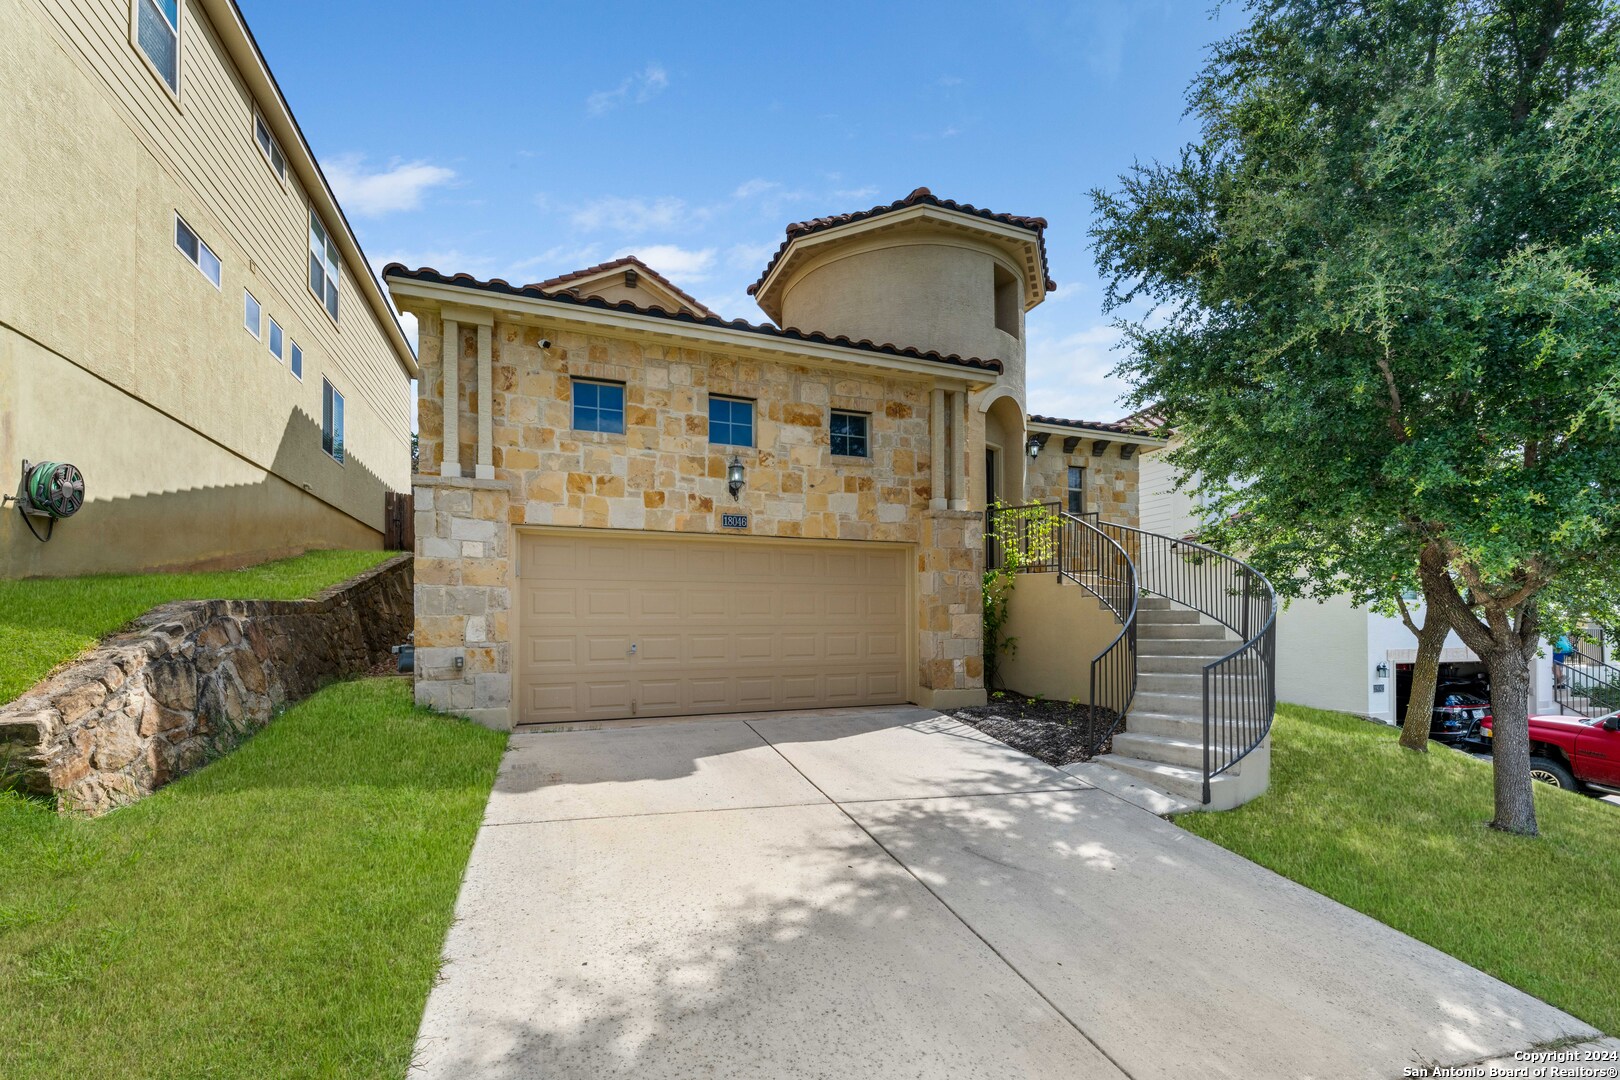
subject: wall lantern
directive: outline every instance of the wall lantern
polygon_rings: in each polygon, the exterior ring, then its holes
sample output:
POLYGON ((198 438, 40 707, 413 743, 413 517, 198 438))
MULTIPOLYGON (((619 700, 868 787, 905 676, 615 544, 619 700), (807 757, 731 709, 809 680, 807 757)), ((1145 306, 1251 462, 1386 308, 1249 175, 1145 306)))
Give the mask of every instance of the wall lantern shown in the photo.
POLYGON ((1390 672, 1388 664, 1381 661, 1376 667, 1375 671, 1378 679, 1383 680, 1388 679, 1390 672))
POLYGON ((1029 440, 1026 447, 1029 458, 1033 460, 1037 458, 1042 448, 1042 442, 1038 437, 1032 435, 1029 440))
POLYGON ((734 500, 738 499, 741 491, 745 485, 745 472, 744 467, 739 458, 735 454, 727 466, 727 484, 729 492, 734 500))

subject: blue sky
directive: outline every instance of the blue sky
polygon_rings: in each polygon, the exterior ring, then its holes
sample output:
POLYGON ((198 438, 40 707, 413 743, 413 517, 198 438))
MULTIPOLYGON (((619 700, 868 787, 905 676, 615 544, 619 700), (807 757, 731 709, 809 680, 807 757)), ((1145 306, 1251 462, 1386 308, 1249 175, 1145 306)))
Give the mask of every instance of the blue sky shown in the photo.
POLYGON ((345 2, 240 0, 245 15, 375 267, 393 260, 526 284, 632 251, 725 317, 765 321, 746 292, 791 221, 885 204, 924 184, 936 194, 1005 212, 1044 216, 1056 293, 1028 316, 1030 409, 1073 418, 1112 420, 1122 414, 1110 328, 1089 246, 1090 188, 1109 185, 1135 159, 1167 158, 1194 133, 1182 117, 1185 90, 1211 41, 1236 29, 1241 13, 1228 8, 1212 19, 1211 0, 1153 2, 696 4, 345 2))

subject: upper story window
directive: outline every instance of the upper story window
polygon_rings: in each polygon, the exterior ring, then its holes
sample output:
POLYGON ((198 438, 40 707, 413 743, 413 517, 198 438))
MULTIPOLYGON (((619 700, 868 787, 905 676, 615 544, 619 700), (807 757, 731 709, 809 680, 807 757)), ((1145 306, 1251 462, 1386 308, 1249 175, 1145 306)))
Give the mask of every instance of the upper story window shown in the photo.
POLYGON ((175 219, 175 246, 218 288, 221 284, 221 263, 217 256, 196 234, 177 213, 175 219))
POLYGON ((312 209, 309 218, 309 288, 323 304, 333 319, 338 320, 339 304, 340 266, 337 246, 312 209))
POLYGON ((254 116, 254 135, 259 148, 280 180, 286 181, 287 165, 285 157, 262 117, 255 109, 254 116))
POLYGON ((301 381, 303 377, 303 351, 296 341, 292 341, 290 347, 289 367, 293 376, 301 381))
POLYGON ((574 430, 624 434, 625 387, 621 384, 580 380, 574 380, 572 384, 573 406, 573 426, 574 430))
POLYGON ((1067 467, 1066 495, 1067 509, 1070 514, 1079 515, 1084 513, 1084 496, 1083 492, 1084 474, 1084 468, 1076 466, 1067 467))
POLYGON ((858 457, 869 457, 868 426, 869 419, 867 414, 834 410, 831 414, 830 424, 831 452, 835 455, 858 457))
POLYGON ((283 329, 273 317, 268 317, 268 347, 271 354, 279 361, 283 361, 285 344, 283 329))
POLYGON ((746 400, 712 396, 709 399, 709 439, 710 443, 746 447, 754 447, 754 402, 746 400))
POLYGON ((179 0, 134 0, 134 34, 138 46, 171 93, 178 94, 180 18, 179 0))
POLYGON ((999 265, 995 265, 993 275, 994 301, 994 316, 996 328, 1015 338, 1019 337, 1019 321, 1022 298, 1019 278, 999 265))
POLYGON ((338 462, 343 463, 345 459, 344 436, 344 398, 327 379, 323 378, 322 398, 322 450, 338 462))
POLYGON ((262 330, 262 309, 260 304, 250 292, 244 290, 244 327, 256 338, 261 338, 262 330))

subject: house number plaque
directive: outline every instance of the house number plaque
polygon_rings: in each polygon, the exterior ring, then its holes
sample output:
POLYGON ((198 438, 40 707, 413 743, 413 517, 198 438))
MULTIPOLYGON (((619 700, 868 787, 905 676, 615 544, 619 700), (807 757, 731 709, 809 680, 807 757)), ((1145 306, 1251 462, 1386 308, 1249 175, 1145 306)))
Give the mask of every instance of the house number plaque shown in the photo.
POLYGON ((747 529, 749 520, 748 515, 744 514, 725 513, 721 515, 721 524, 723 528, 734 529, 747 529))

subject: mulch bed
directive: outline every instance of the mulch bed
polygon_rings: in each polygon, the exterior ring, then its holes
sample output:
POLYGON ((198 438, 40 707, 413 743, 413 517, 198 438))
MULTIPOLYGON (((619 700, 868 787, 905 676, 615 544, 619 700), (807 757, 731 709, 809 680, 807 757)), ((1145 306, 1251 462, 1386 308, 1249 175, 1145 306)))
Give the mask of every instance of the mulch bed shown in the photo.
MULTIPOLYGON (((1060 766, 1092 759, 1092 745, 1115 724, 1117 717, 1111 710, 1099 709, 1094 712, 1088 705, 1031 697, 1009 691, 996 691, 987 705, 953 710, 952 717, 1050 765, 1060 766)), ((1107 753, 1110 747, 1106 742, 1096 752, 1107 753)))

